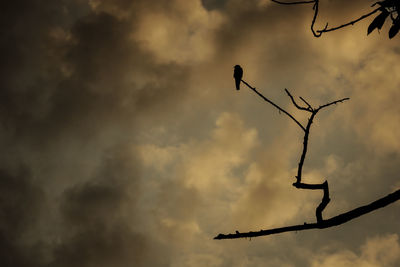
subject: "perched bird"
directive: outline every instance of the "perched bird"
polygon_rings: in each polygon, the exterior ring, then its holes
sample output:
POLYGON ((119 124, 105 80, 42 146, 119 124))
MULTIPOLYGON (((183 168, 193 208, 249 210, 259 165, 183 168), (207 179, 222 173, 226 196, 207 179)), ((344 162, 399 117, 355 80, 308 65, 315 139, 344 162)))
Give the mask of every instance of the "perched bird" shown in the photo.
POLYGON ((243 75, 243 69, 239 66, 241 65, 235 65, 234 68, 234 72, 233 76, 235 80, 236 88, 238 90, 240 90, 240 83, 242 79, 243 75))

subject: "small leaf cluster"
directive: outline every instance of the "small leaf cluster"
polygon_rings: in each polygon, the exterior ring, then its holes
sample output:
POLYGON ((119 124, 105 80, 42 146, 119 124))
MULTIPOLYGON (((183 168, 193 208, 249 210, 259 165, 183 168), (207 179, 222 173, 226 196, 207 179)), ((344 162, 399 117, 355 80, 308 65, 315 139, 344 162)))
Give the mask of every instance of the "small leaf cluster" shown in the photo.
POLYGON ((389 30, 389 38, 391 39, 392 38, 399 32, 400 28, 400 20, 399 16, 400 4, 400 0, 385 0, 383 1, 377 2, 373 5, 380 5, 379 9, 380 13, 376 16, 369 26, 367 32, 367 34, 369 34, 376 29, 381 30, 382 27, 387 19, 387 18, 391 18, 392 24, 389 30))

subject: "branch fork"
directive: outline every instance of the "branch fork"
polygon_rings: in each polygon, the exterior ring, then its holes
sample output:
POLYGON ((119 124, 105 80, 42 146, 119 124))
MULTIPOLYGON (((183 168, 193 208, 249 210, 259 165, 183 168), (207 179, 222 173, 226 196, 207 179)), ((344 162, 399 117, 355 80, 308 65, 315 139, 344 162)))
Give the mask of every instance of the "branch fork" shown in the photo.
POLYGON ((241 233, 236 230, 236 232, 231 234, 219 234, 213 239, 226 239, 249 238, 295 231, 314 229, 323 229, 343 224, 349 221, 378 209, 382 208, 400 199, 400 189, 367 205, 356 208, 328 219, 323 219, 322 212, 330 202, 328 182, 326 181, 321 184, 309 184, 301 182, 302 176, 302 169, 306 154, 309 135, 311 125, 316 115, 321 109, 349 100, 349 98, 344 98, 322 105, 317 108, 313 108, 307 101, 300 97, 306 106, 302 106, 298 105, 293 97, 287 89, 285 89, 293 104, 297 109, 311 113, 306 128, 292 115, 264 96, 253 87, 244 81, 242 80, 243 83, 257 94, 264 100, 269 103, 292 119, 304 132, 303 149, 300 159, 297 175, 295 176, 296 180, 292 185, 298 189, 319 190, 323 190, 323 196, 321 202, 316 209, 316 222, 312 223, 307 223, 296 225, 270 229, 264 230, 245 232, 241 233))
MULTIPOLYGON (((287 88, 285 91, 292 103, 298 110, 311 113, 306 126, 299 122, 294 116, 259 92, 255 87, 253 87, 243 80, 241 80, 246 86, 252 90, 264 100, 273 106, 279 110, 277 111, 284 113, 304 131, 303 147, 298 166, 297 175, 295 176, 296 180, 292 185, 298 189, 317 190, 323 190, 323 196, 321 202, 316 209, 316 217, 317 223, 311 224, 305 223, 301 228, 307 226, 306 229, 312 225, 321 225, 325 222, 322 215, 323 211, 330 202, 328 182, 326 181, 321 184, 310 184, 302 182, 302 172, 307 150, 309 137, 311 126, 315 117, 319 111, 334 104, 341 103, 350 99, 348 98, 344 98, 322 105, 317 108, 313 107, 310 103, 300 96, 299 99, 305 104, 303 105, 298 104, 295 99, 291 94, 287 88)), ((293 229, 300 230, 292 227, 284 227, 274 231, 270 233, 269 230, 261 230, 262 234, 258 232, 239 233, 237 230, 235 234, 224 235, 220 234, 214 239, 237 238, 258 236, 257 233, 261 235, 274 233, 278 233, 286 231, 293 231, 293 229)))
MULTIPOLYGON (((303 148, 301 156, 299 161, 297 175, 295 176, 296 182, 292 185, 298 189, 318 190, 318 189, 323 191, 323 197, 320 204, 316 209, 316 218, 318 223, 321 223, 323 220, 322 213, 330 201, 329 192, 328 182, 326 181, 321 184, 309 184, 301 182, 302 176, 302 172, 304 163, 306 156, 308 145, 308 143, 311 126, 315 117, 319 111, 334 104, 341 103, 349 99, 350 98, 345 98, 333 101, 323 105, 321 105, 317 108, 312 107, 304 98, 300 97, 299 98, 303 103, 304 101, 305 106, 299 105, 291 94, 288 89, 285 88, 285 92, 289 97, 291 99, 292 103, 298 110, 308 112, 311 114, 305 127, 292 115, 279 107, 280 111, 281 110, 296 122, 304 132, 303 144, 303 148)), ((247 86, 258 94, 261 95, 255 88, 251 87, 248 83, 244 82, 247 86)), ((271 103, 273 102, 269 100, 263 96, 263 99, 271 103)), ((277 106, 276 103, 272 105, 277 106)))

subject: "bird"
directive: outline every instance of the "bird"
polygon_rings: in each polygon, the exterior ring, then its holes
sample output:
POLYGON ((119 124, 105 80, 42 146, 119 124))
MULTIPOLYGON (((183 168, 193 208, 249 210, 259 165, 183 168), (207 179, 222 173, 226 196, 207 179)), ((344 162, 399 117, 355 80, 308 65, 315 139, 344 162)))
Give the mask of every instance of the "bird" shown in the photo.
POLYGON ((243 69, 239 66, 241 65, 235 65, 234 68, 234 72, 233 76, 235 80, 236 89, 239 90, 240 90, 240 83, 242 79, 243 75, 243 69))

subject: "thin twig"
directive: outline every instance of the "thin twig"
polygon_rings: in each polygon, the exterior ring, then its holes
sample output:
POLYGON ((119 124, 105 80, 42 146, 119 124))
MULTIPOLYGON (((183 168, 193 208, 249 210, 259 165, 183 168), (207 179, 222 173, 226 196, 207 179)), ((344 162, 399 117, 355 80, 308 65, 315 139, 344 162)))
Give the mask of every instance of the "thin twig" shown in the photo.
POLYGON ((348 98, 345 98, 331 102, 324 105, 322 105, 316 110, 318 111, 323 108, 327 107, 334 104, 341 103, 345 101, 351 99, 347 97, 348 98))
POLYGON ((313 7, 314 13, 311 25, 311 30, 314 36, 316 37, 320 37, 322 34, 323 33, 318 33, 318 34, 315 32, 314 27, 318 14, 319 10, 319 0, 315 0, 314 6, 313 7))
POLYGON ((378 8, 368 13, 363 15, 359 18, 342 25, 336 27, 328 28, 327 29, 328 24, 326 24, 326 27, 322 30, 317 30, 318 33, 320 33, 320 35, 325 32, 328 32, 340 29, 348 26, 353 25, 358 22, 372 15, 381 9, 382 8, 378 8))
POLYGON ((312 110, 306 108, 298 105, 291 94, 290 93, 285 87, 285 92, 287 93, 290 98, 292 102, 295 106, 297 108, 301 110, 312 112, 312 110))
POLYGON ((314 110, 313 109, 309 103, 304 99, 300 96, 299 98, 307 105, 310 111, 314 110))
POLYGON ((229 234, 219 234, 213 239, 231 239, 253 237, 263 236, 281 233, 286 232, 306 230, 313 229, 322 229, 340 225, 361 216, 371 212, 378 209, 382 208, 390 204, 395 202, 400 199, 400 189, 365 206, 361 206, 352 210, 338 215, 329 219, 325 220, 315 223, 305 223, 301 225, 297 225, 291 226, 258 231, 254 232, 252 231, 243 233, 229 234))
POLYGON ((286 114, 288 116, 304 131, 306 130, 303 125, 299 122, 289 113, 267 98, 259 92, 255 88, 251 86, 246 82, 243 80, 241 80, 245 85, 251 89, 256 93, 263 99, 275 107, 279 110, 286 114))

